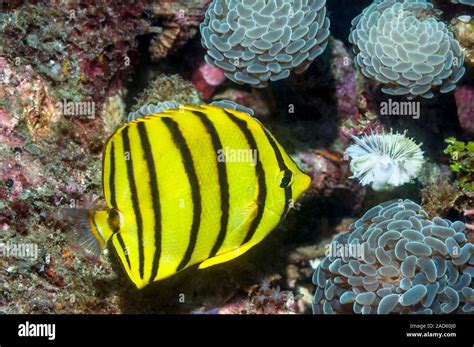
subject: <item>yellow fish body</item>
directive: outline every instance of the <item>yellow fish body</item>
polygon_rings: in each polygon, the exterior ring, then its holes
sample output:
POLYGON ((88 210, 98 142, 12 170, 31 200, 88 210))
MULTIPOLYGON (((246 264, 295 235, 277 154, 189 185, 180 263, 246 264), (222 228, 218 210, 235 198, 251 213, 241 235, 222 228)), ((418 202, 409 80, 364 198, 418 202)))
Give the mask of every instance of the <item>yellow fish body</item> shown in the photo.
POLYGON ((203 268, 230 260, 242 254, 261 241, 275 228, 288 211, 292 204, 309 186, 310 178, 299 169, 272 135, 256 119, 245 113, 212 106, 185 106, 140 118, 121 126, 108 140, 103 154, 103 188, 108 211, 88 211, 82 240, 88 252, 98 255, 106 243, 110 239, 130 279, 140 289, 153 281, 161 280, 195 264, 203 268))

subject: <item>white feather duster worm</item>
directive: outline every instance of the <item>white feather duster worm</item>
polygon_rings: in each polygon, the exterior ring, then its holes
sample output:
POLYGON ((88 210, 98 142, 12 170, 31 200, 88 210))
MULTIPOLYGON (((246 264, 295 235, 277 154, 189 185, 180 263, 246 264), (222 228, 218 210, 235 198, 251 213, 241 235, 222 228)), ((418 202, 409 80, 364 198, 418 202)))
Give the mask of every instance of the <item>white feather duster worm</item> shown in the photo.
POLYGON ((405 136, 406 132, 402 134, 390 132, 389 134, 385 133, 366 135, 360 138, 352 137, 356 143, 347 148, 347 153, 351 158, 350 168, 353 175, 351 178, 357 178, 362 185, 371 185, 374 190, 389 190, 408 182, 418 175, 424 162, 423 153, 419 145, 409 138, 405 136))

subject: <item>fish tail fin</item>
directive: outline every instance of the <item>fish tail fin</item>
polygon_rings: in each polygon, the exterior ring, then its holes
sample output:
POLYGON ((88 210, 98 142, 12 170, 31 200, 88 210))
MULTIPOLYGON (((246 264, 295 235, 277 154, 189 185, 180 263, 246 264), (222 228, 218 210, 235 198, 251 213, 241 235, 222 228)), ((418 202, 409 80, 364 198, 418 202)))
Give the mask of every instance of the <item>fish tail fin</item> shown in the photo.
POLYGON ((79 252, 85 255, 86 257, 96 261, 99 259, 109 237, 108 233, 103 230, 102 231, 104 224, 102 220, 106 221, 107 215, 107 211, 99 211, 84 209, 65 208, 60 210, 59 214, 59 218, 71 224, 72 226, 72 232, 67 234, 71 242, 79 252))

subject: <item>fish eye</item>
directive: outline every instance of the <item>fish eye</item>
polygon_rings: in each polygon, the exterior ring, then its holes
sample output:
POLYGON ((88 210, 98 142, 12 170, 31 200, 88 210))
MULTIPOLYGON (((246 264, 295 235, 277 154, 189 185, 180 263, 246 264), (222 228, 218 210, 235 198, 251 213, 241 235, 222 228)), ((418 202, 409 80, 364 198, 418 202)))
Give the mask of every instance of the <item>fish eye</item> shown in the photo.
POLYGON ((109 211, 107 222, 110 228, 114 233, 119 231, 121 224, 120 212, 116 209, 115 210, 114 208, 109 211))
POLYGON ((289 171, 287 171, 283 173, 283 176, 280 181, 280 188, 284 188, 283 189, 288 187, 292 184, 293 180, 293 176, 291 172, 289 171))

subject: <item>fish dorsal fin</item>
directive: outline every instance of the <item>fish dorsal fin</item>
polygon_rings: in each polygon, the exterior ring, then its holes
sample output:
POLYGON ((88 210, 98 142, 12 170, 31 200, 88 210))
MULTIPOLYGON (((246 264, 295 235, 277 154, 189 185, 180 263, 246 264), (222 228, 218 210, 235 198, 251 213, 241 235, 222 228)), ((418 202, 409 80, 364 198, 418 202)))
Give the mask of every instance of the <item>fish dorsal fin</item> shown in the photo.
POLYGON ((148 116, 156 116, 161 114, 165 115, 168 113, 165 111, 179 110, 177 109, 201 111, 210 106, 225 109, 230 109, 236 111, 245 113, 251 116, 254 116, 254 111, 249 108, 230 100, 218 100, 211 103, 207 105, 200 105, 200 106, 184 104, 179 104, 173 101, 169 101, 159 102, 155 104, 147 104, 142 106, 135 111, 128 114, 127 119, 129 123, 140 118, 148 116))

